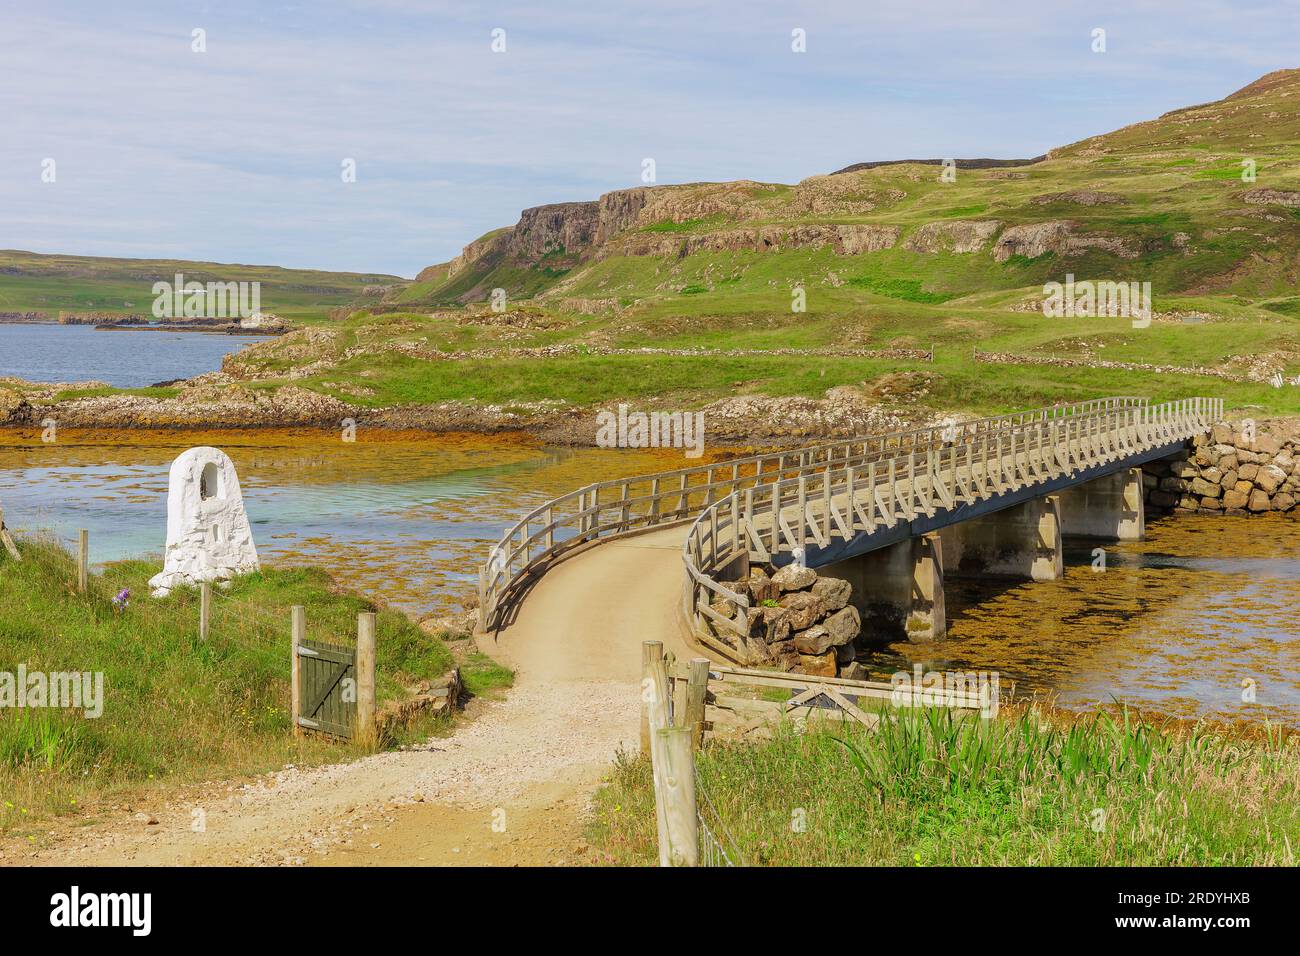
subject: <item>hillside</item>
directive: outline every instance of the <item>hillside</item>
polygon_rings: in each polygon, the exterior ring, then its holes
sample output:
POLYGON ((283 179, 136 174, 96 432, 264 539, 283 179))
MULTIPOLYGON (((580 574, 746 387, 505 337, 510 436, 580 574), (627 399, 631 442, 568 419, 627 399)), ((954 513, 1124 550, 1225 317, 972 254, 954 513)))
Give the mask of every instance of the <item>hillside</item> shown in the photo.
POLYGON ((369 295, 377 300, 388 288, 406 281, 394 276, 297 270, 274 267, 171 260, 125 259, 43 254, 0 249, 0 313, 44 313, 54 321, 60 311, 149 315, 153 299, 152 286, 157 281, 173 282, 176 274, 183 273, 186 281, 261 282, 262 307, 267 311, 290 317, 322 316, 330 309, 369 295))
POLYGON ((391 302, 447 305, 484 300, 492 288, 503 287, 511 297, 608 301, 619 306, 689 294, 732 297, 771 286, 772 258, 786 261, 788 279, 839 289, 845 283, 899 298, 949 299, 975 292, 1038 284, 1071 269, 1077 276, 1137 276, 1152 281, 1158 294, 1222 292, 1253 296, 1290 295, 1297 280, 1300 203, 1300 69, 1274 72, 1218 102, 1176 110, 1157 119, 1053 150, 1044 158, 994 165, 990 160, 959 161, 955 182, 940 182, 939 170, 920 162, 866 163, 790 185, 746 181, 646 187, 610 192, 595 200, 525 209, 515 226, 494 231, 469 244, 455 260, 429 269, 391 302), (1242 159, 1256 161, 1257 183, 1242 182, 1242 159))
POLYGON ((564 441, 593 442, 592 410, 623 400, 649 410, 706 410, 710 440, 792 444, 814 434, 842 435, 1113 394, 1220 397, 1243 415, 1300 413, 1300 69, 1276 72, 1225 98, 1054 149, 1043 158, 1006 165, 964 160, 950 184, 930 162, 868 163, 787 185, 745 181, 637 188, 609 193, 596 200, 537 207, 466 246, 460 256, 324 316, 306 316, 309 327, 230 355, 222 371, 157 395, 93 397, 85 390, 0 383, 0 423, 23 424, 56 411, 60 421, 84 425, 336 424, 344 417, 391 427, 486 430, 525 427, 564 441), (1078 279, 1151 282, 1153 321, 1137 328, 1124 316, 1045 318, 1044 283, 1078 279), (1257 181, 1242 181, 1242 160, 1254 160, 1257 181), (487 302, 495 287, 508 293, 504 310, 487 302))

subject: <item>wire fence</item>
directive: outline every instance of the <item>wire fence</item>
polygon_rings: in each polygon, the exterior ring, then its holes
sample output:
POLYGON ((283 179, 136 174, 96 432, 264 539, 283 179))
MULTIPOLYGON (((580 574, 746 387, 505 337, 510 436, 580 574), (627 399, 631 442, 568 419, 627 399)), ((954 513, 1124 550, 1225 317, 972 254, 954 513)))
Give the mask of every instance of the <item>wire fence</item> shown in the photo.
POLYGON ((747 865, 735 839, 719 813, 702 780, 697 762, 696 770, 697 818, 699 830, 699 865, 706 867, 734 867, 747 865))

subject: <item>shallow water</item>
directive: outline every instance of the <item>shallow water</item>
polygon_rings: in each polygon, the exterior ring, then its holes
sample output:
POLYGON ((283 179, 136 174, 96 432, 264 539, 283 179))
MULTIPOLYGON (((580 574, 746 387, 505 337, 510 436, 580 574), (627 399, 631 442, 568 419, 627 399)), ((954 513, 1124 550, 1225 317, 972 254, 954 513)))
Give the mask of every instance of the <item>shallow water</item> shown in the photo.
POLYGON ((15 377, 34 382, 101 381, 116 387, 133 388, 189 377, 219 369, 225 355, 267 337, 186 332, 98 330, 91 326, 0 323, 0 377, 15 377))
MULTIPOLYGON (((525 437, 365 435, 352 445, 313 431, 76 433, 64 430, 57 444, 43 445, 35 435, 0 431, 0 497, 9 524, 21 531, 49 529, 70 542, 79 527, 89 528, 94 562, 161 553, 164 544, 167 470, 176 454, 199 443, 217 445, 236 463, 259 551, 267 563, 316 563, 345 583, 414 613, 455 608, 474 587, 476 567, 507 525, 544 500, 593 481, 702 463, 673 450, 564 449, 543 446, 525 437)), ((937 669, 997 670, 1004 690, 1053 695, 1064 706, 1082 707, 1119 698, 1171 716, 1281 721, 1300 728, 1300 521, 1282 516, 1247 518, 1197 516, 1149 522, 1146 542, 1106 545, 1106 571, 1093 572, 1091 544, 1068 549, 1066 576, 1053 584, 948 579, 949 634, 935 645, 894 644, 874 652, 867 661, 877 677, 917 663, 937 669), (1255 681, 1256 703, 1242 702, 1242 679, 1255 681)))
POLYGON ((1017 694, 1041 693, 1075 709, 1120 699, 1164 715, 1191 718, 1275 720, 1300 728, 1300 520, 1278 515, 1266 517, 1182 516, 1150 521, 1145 542, 1101 544, 1106 554, 1105 571, 1093 571, 1093 543, 1066 547, 1066 573, 1060 582, 1042 583, 947 580, 945 591, 950 631, 932 646, 895 643, 871 656, 869 666, 877 677, 920 663, 927 668, 998 671, 1004 693, 1013 682, 1017 694), (1254 682, 1255 702, 1243 701, 1243 680, 1254 682))
POLYGON ((49 531, 71 543, 80 527, 90 531, 92 562, 161 554, 165 543, 168 467, 177 454, 194 445, 214 445, 229 454, 235 464, 260 557, 266 562, 315 564, 330 570, 340 581, 414 613, 451 608, 476 586, 476 568, 507 526, 541 502, 590 482, 702 463, 671 449, 620 450, 549 448, 525 437, 409 436, 360 432, 354 444, 313 431, 157 432, 79 432, 63 429, 54 444, 43 445, 37 436, 0 432, 0 496, 9 526, 20 531, 49 531))

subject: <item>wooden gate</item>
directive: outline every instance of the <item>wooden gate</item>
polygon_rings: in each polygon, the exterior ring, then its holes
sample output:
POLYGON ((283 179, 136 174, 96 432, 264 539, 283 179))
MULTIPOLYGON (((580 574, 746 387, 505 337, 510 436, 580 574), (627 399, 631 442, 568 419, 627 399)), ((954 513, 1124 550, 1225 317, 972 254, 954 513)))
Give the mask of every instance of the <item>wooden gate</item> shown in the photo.
POLYGON ((298 690, 298 724, 302 727, 350 739, 355 732, 357 707, 356 648, 302 639, 297 642, 298 690))

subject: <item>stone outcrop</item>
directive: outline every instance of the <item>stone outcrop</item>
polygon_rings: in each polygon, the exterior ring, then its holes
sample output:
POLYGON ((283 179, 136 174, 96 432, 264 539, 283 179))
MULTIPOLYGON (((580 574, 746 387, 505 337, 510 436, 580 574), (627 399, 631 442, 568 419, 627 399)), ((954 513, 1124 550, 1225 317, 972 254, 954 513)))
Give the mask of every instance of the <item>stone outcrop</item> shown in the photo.
POLYGON ((1033 259, 1050 252, 1063 251, 1071 229, 1071 224, 1067 221, 1047 221, 1047 222, 1014 226, 1007 228, 999 238, 994 248, 994 258, 1001 263, 1016 255, 1033 259))
POLYGON ((1292 208, 1300 208, 1300 191, 1292 191, 1267 188, 1258 188, 1246 191, 1243 195, 1244 201, 1251 204, 1264 205, 1280 205, 1292 208))
POLYGON ((963 254, 981 251, 997 232, 1003 223, 996 220, 954 220, 926 223, 919 227, 903 245, 910 251, 932 254, 944 252, 963 254))
MULTIPOLYGON (((742 640, 726 634, 725 639, 733 640, 737 657, 747 666, 774 666, 784 670, 826 676, 861 673, 861 665, 856 665, 856 641, 861 631, 861 617, 850 603, 852 588, 849 582, 841 579, 821 576, 814 570, 787 565, 770 573, 756 566, 743 581, 724 582, 723 587, 749 598, 749 633, 742 640)), ((716 608, 730 617, 737 610, 727 601, 716 608)))
POLYGON ((1143 465, 1148 510, 1244 515, 1292 511, 1300 499, 1300 468, 1296 467, 1300 449, 1300 423, 1293 421, 1259 422, 1250 427, 1245 421, 1217 424, 1209 435, 1196 437, 1180 455, 1143 465))
POLYGON ((895 245, 901 232, 901 227, 861 224, 808 224, 785 226, 772 225, 687 234, 683 235, 651 232, 632 233, 598 249, 595 253, 597 260, 616 255, 683 257, 701 252, 734 251, 768 252, 799 248, 830 248, 838 254, 852 255, 883 250, 895 245))
POLYGON ((1029 200, 1030 204, 1043 205, 1058 203, 1066 203, 1084 206, 1092 206, 1112 204, 1122 204, 1128 201, 1124 197, 1117 194, 1102 191, 1083 189, 1042 195, 1034 197, 1029 200))
POLYGON ((592 246, 597 229, 599 202, 592 201, 545 205, 524 210, 518 222, 511 230, 506 246, 506 255, 514 260, 537 261, 549 256, 558 257, 583 253, 592 246))
POLYGON ((1132 239, 1098 233, 1077 233, 1075 224, 1067 220, 1051 220, 1046 222, 1013 226, 1003 230, 994 247, 995 261, 1004 262, 1015 256, 1033 259, 1051 252, 1061 256, 1079 256, 1095 250, 1126 259, 1136 258, 1142 253, 1139 244, 1132 239))

